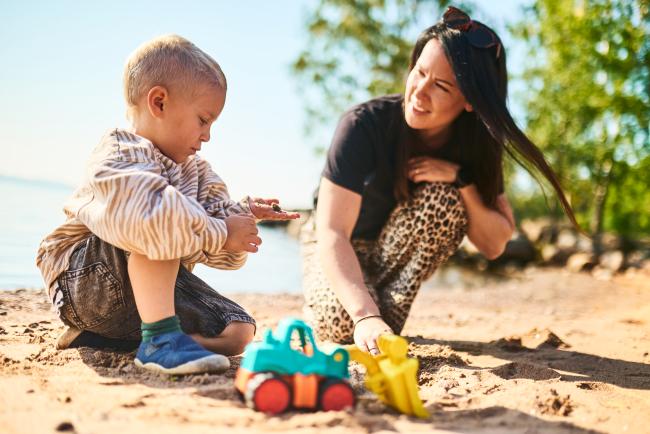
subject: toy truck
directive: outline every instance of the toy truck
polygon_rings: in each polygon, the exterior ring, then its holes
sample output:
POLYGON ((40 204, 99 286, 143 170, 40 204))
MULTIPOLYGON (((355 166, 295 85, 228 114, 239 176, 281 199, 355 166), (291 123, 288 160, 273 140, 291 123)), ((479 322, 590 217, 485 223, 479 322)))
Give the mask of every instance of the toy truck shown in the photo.
POLYGON ((349 383, 349 354, 343 347, 337 347, 332 353, 324 353, 317 348, 311 328, 302 320, 287 317, 280 322, 274 333, 270 330, 266 330, 262 341, 249 344, 235 378, 235 386, 247 405, 255 410, 271 414, 279 414, 290 408, 318 410, 341 410, 355 405, 356 398, 353 390, 349 383))

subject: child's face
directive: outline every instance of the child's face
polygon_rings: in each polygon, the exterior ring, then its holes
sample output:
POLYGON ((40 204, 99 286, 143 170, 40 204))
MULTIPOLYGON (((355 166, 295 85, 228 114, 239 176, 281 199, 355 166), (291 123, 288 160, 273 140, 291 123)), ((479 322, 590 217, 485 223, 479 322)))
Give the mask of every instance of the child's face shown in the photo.
POLYGON ((211 86, 203 86, 196 90, 191 97, 177 93, 169 95, 159 118, 154 143, 161 151, 165 155, 177 163, 181 163, 201 149, 202 143, 210 141, 210 129, 212 124, 219 116, 224 106, 225 100, 225 92, 221 89, 211 86))

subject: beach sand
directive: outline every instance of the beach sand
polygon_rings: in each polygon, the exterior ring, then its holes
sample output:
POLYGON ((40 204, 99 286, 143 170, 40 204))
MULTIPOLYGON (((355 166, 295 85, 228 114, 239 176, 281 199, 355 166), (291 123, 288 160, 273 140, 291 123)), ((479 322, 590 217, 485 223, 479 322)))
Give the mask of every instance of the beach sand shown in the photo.
MULTIPOLYGON (((608 280, 599 280, 586 273, 576 274, 557 269, 531 269, 507 280, 469 289, 422 289, 403 333, 410 341, 410 354, 420 359, 419 385, 421 396, 432 417, 425 421, 401 415, 379 403, 370 392, 360 393, 356 409, 342 412, 291 412, 273 418, 246 408, 239 400, 232 383, 240 358, 231 358, 233 367, 224 375, 208 375, 171 378, 139 371, 132 363, 133 353, 121 353, 84 348, 56 351, 53 344, 62 327, 41 290, 0 291, 0 432, 5 434, 63 432, 124 434, 137 433, 295 432, 300 433, 405 432, 522 433, 650 433, 650 273, 620 275, 608 280)), ((300 295, 232 295, 256 317, 260 330, 276 325, 280 318, 290 315, 300 316, 302 301, 300 295)), ((354 387, 361 387, 363 369, 354 363, 352 379, 354 387)))

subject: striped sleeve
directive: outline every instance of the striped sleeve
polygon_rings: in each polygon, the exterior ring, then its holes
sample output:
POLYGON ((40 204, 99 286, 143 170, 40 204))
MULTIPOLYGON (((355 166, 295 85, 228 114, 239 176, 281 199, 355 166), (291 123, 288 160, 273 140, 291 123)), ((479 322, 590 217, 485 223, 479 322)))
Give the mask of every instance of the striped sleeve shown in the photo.
POLYGON ((226 259, 220 252, 227 236, 225 221, 209 216, 201 205, 194 199, 184 195, 161 175, 160 166, 153 162, 140 161, 136 163, 109 159, 97 164, 89 184, 92 190, 92 200, 78 210, 77 218, 100 238, 124 250, 142 254, 153 260, 166 260, 182 258, 184 262, 201 262, 210 265, 216 259, 226 259))
POLYGON ((197 158, 197 165, 199 178, 198 193, 198 199, 210 216, 217 218, 224 218, 232 215, 247 214, 251 214, 249 206, 247 202, 247 197, 238 202, 231 199, 226 186, 222 180, 212 169, 209 163, 205 160, 197 158))

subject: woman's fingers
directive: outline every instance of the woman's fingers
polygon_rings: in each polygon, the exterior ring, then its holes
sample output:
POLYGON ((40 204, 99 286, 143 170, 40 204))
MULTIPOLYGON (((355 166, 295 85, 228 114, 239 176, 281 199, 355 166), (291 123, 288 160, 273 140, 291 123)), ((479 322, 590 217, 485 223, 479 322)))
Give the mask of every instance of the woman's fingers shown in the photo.
POLYGON ((372 355, 377 355, 379 354, 379 350, 377 346, 377 344, 375 340, 373 340, 373 341, 367 344, 368 352, 372 355))

